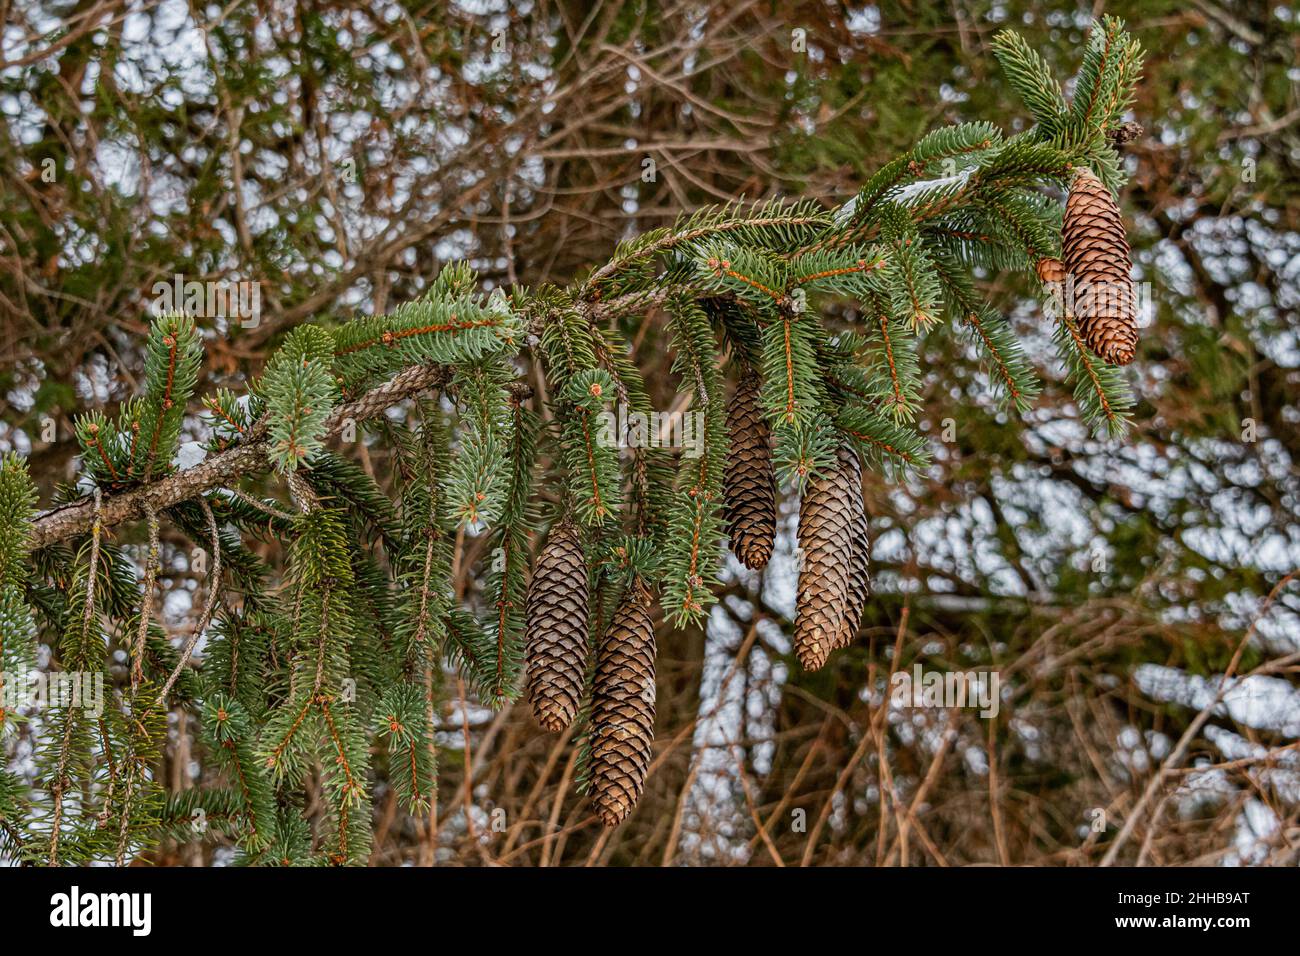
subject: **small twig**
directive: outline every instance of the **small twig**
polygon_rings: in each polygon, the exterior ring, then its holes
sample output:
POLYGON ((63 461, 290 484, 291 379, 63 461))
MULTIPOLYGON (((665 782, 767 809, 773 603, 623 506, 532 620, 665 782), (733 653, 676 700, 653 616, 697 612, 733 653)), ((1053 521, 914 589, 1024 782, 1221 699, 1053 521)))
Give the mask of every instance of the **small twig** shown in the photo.
POLYGON ((293 521, 296 517, 289 512, 280 510, 253 496, 235 487, 225 489, 234 497, 254 508, 266 514, 285 521, 293 521))
POLYGON ((165 706, 168 695, 186 666, 201 636, 209 626, 220 592, 220 577, 222 568, 219 532, 215 517, 206 499, 199 498, 199 504, 206 517, 212 541, 213 557, 212 568, 209 579, 209 589, 205 606, 201 617, 182 649, 177 665, 164 686, 156 701, 156 706, 161 709, 165 706))
POLYGON ((144 505, 149 541, 149 547, 145 564, 139 625, 135 645, 132 652, 131 687, 133 696, 137 693, 143 678, 143 658, 146 645, 147 632, 152 614, 152 599, 160 558, 159 524, 156 513, 151 504, 147 500, 144 505))
POLYGON ((303 514, 308 514, 320 508, 320 498, 297 471, 287 473, 286 480, 291 496, 295 503, 303 514))

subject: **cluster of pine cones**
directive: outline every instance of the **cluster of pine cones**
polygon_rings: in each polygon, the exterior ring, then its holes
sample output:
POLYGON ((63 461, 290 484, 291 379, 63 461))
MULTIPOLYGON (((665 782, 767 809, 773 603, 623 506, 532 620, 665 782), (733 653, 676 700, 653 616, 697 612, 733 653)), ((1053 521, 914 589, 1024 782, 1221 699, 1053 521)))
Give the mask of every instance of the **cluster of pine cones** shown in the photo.
MULTIPOLYGON (((588 792, 596 813, 606 826, 617 826, 629 814, 641 795, 652 755, 655 708, 655 637, 649 591, 638 581, 629 586, 597 646, 591 692, 588 792)), ((859 458, 847 442, 838 448, 835 466, 809 482, 801 504, 799 531, 800 564, 794 650, 804 668, 821 668, 832 650, 847 646, 856 635, 867 594, 869 549, 859 458)), ((566 519, 553 528, 533 570, 526 610, 526 684, 535 717, 544 729, 555 732, 568 728, 579 715, 588 666, 588 582, 586 562, 577 530, 566 519)), ((777 513, 770 431, 759 404, 760 381, 755 373, 743 374, 729 412, 730 450, 725 478, 726 522, 733 552, 750 569, 763 569, 773 553, 777 513)))
MULTIPOLYGON (((656 645, 649 590, 638 580, 629 586, 598 643, 590 706, 589 794, 597 814, 606 826, 617 826, 630 812, 642 793, 652 753, 656 685, 655 670, 656 645)), ((536 720, 546 730, 557 732, 568 728, 579 714, 587 673, 589 592, 586 560, 577 531, 566 519, 553 528, 533 571, 526 608, 526 683, 536 720)))
MULTIPOLYGON (((798 537, 799 573, 793 648, 802 666, 812 671, 823 666, 832 650, 848 646, 856 636, 867 596, 870 549, 858 454, 846 440, 837 449, 835 467, 810 480, 801 502, 798 537)), ((776 488, 772 466, 770 432, 759 403, 760 380, 752 372, 742 377, 729 411, 730 455, 724 484, 728 531, 733 552, 751 570, 766 566, 773 550, 776 520, 776 488)))
MULTIPOLYGON (((846 647, 856 638, 868 593, 870 548, 859 457, 846 439, 837 447, 834 466, 809 480, 800 505, 798 536, 799 572, 793 642, 797 659, 809 671, 822 667, 833 650, 846 647)), ((637 580, 627 590, 597 646, 590 707, 590 753, 588 789, 595 811, 606 826, 617 826, 631 812, 642 792, 652 755, 655 708, 655 638, 649 591, 637 580)), ((1132 284, 1130 254, 1119 209, 1109 189, 1091 171, 1080 169, 1072 183, 1063 221, 1063 259, 1041 259, 1038 272, 1043 282, 1060 283, 1071 277, 1069 306, 1085 344, 1108 363, 1122 365, 1133 360, 1137 341, 1137 305, 1132 284)), ((526 682, 536 719, 547 731, 564 731, 578 717, 586 681, 588 649, 588 585, 586 560, 577 531, 566 519, 554 527, 534 569, 526 610, 526 682)), ((730 451, 724 485, 727 529, 734 554, 749 569, 765 568, 773 552, 777 513, 770 430, 759 402, 760 378, 751 370, 742 375, 728 413, 730 451)))

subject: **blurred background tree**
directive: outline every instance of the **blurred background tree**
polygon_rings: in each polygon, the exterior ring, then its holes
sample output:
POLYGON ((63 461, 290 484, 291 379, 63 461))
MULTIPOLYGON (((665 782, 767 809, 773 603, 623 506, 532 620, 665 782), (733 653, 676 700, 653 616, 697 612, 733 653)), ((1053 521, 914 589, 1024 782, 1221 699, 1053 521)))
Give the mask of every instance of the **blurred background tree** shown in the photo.
MULTIPOLYGON (((1300 829, 1300 587, 1284 578, 1300 564, 1300 111, 1297 13, 1285 4, 1147 1, 1105 4, 1141 40, 1148 56, 1132 118, 1143 131, 1122 146, 1132 179, 1121 199, 1149 305, 1137 359, 1126 373, 1140 399, 1128 439, 1100 441, 1084 429, 1054 360, 1037 290, 1006 281, 994 292, 1050 384, 1016 428, 993 405, 974 350, 946 331, 927 337, 923 427, 936 465, 904 484, 869 484, 875 590, 863 641, 811 676, 793 666, 788 636, 794 596, 788 533, 761 577, 731 563, 727 595, 704 630, 661 628, 656 760, 640 807, 621 829, 604 833, 572 789, 576 748, 537 732, 518 706, 494 713, 465 695, 444 714, 439 808, 433 828, 378 798, 374 862, 859 864, 1293 862, 1300 829), (998 716, 890 705, 888 674, 918 664, 933 670, 994 668, 1005 692, 998 716), (1251 673, 1216 701, 1216 678, 1251 673), (506 810, 504 834, 489 825, 495 808, 506 810)), ((25 2, 6 3, 0 64, 0 448, 28 454, 43 500, 77 473, 71 414, 93 406, 109 412, 138 389, 154 284, 174 277, 260 281, 262 321, 209 328, 200 390, 241 387, 300 320, 385 311, 425 290, 444 262, 467 257, 491 286, 575 280, 625 238, 708 202, 798 195, 838 204, 877 168, 937 125, 995 117, 1011 132, 1025 125, 989 47, 999 28, 1017 26, 1060 76, 1072 75, 1098 4, 995 2, 843 4, 813 2, 436 4, 25 2)), ((165 756, 176 791, 210 770, 182 721, 165 756)), ((672 398, 664 350, 641 349, 641 366, 661 408, 672 398)), ((157 862, 222 862, 221 841, 159 852, 157 862)), ((163 583, 194 589, 177 537, 163 583)), ((163 609, 177 631, 188 607, 163 609)), ((203 437, 197 413, 184 437, 203 437)))

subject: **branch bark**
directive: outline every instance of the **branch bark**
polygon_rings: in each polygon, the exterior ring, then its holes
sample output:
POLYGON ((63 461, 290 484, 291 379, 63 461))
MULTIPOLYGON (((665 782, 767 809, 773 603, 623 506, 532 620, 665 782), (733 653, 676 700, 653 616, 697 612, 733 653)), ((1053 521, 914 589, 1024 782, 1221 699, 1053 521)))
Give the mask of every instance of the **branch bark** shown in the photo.
MULTIPOLYGON (((99 518, 105 528, 146 516, 146 502, 156 510, 162 510, 215 488, 228 486, 243 476, 265 470, 270 466, 265 422, 258 422, 244 441, 193 466, 135 489, 103 498, 99 518)), ((394 404, 446 382, 451 374, 444 366, 418 365, 404 369, 387 382, 368 391, 355 400, 336 407, 326 422, 326 436, 338 437, 348 421, 359 422, 376 417, 394 404)), ((96 518, 93 499, 88 497, 47 510, 39 515, 33 525, 31 540, 33 549, 44 548, 90 530, 96 518)))

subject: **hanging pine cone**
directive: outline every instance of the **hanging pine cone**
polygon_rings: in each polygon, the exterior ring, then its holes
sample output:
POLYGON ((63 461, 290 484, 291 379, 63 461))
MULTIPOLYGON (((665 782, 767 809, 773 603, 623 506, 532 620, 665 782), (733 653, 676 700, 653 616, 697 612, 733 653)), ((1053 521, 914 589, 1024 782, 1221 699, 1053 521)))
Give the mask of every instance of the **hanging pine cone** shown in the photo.
POLYGON ((526 681, 535 717, 542 728, 555 732, 568 727, 576 716, 584 688, 588 640, 587 634, 588 600, 587 568, 579 537, 571 525, 564 523, 553 530, 537 561, 529 587, 526 608, 526 681))
POLYGON ((599 644, 591 704, 591 741, 588 790, 593 805, 604 826, 617 826, 631 811, 641 795, 652 754, 655 711, 655 639, 648 592, 639 581, 630 586, 599 644))
POLYGON ((846 441, 838 450, 838 458, 849 488, 852 513, 849 526, 851 551, 849 557, 847 595, 843 625, 834 644, 835 649, 847 647, 856 639, 869 589, 870 544, 867 518, 862 492, 860 459, 852 445, 846 441))
POLYGON ((854 513, 852 478, 838 456, 835 465, 809 481, 801 502, 798 533, 801 562, 798 582, 794 628, 794 650, 802 666, 809 671, 821 668, 838 641, 845 624, 850 588, 850 560, 853 536, 852 525, 854 513))
POLYGON ((776 490, 771 458, 770 429, 759 404, 760 378, 751 371, 742 376, 728 413, 730 449, 724 480, 727 526, 732 549, 740 561, 750 569, 760 569, 766 566, 773 550, 776 522, 776 490))
POLYGON ((1064 267, 1073 279, 1073 310, 1078 319, 1080 332, 1089 348, 1108 363, 1122 365, 1131 362, 1135 354, 1138 333, 1136 300, 1132 281, 1130 252, 1120 211, 1109 189, 1089 170, 1079 168, 1072 183, 1064 215, 1062 236, 1064 267))
POLYGON ((1037 274, 1041 282, 1048 285, 1063 282, 1066 274, 1064 264, 1057 258, 1044 258, 1039 260, 1036 266, 1037 274))

